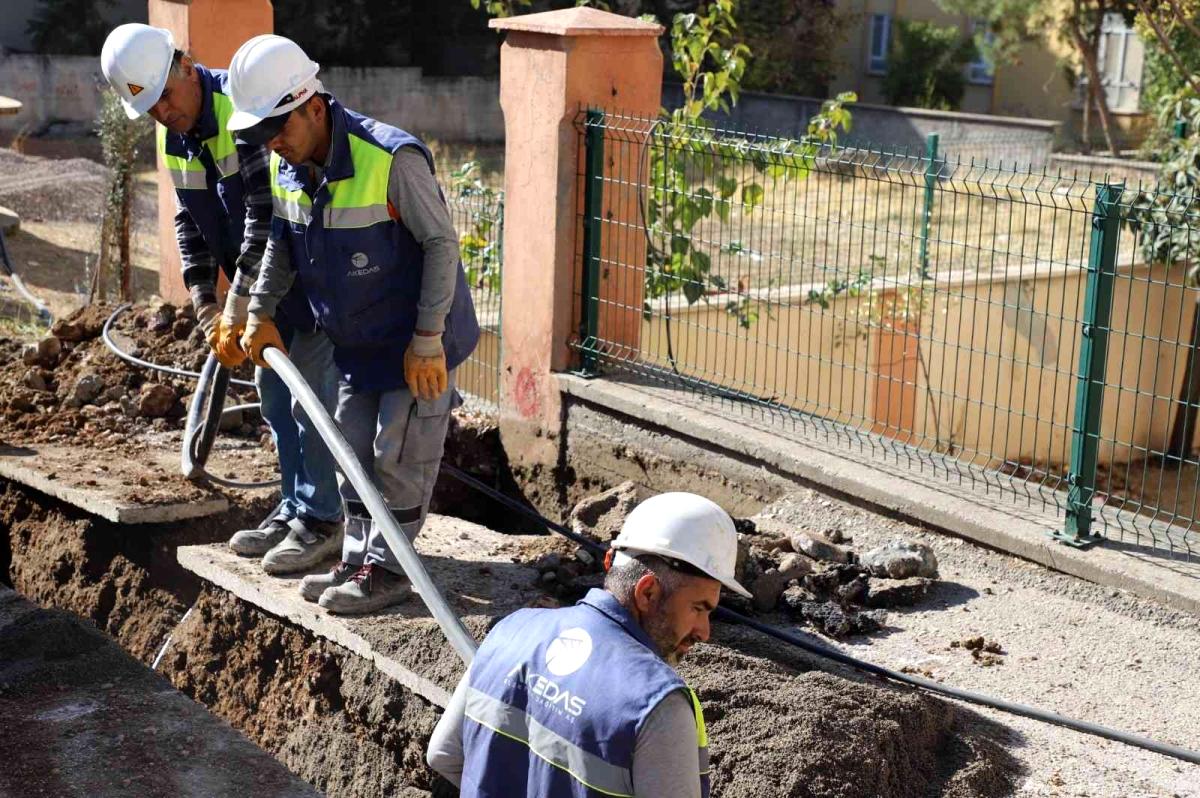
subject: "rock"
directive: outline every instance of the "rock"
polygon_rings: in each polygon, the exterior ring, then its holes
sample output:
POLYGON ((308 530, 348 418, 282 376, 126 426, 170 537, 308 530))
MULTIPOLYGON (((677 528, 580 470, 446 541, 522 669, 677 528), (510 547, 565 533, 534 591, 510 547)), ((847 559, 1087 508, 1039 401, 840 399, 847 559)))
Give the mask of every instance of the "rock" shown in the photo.
POLYGON ((53 368, 58 362, 63 350, 61 341, 56 336, 48 336, 38 341, 25 346, 22 353, 22 360, 25 365, 34 366, 41 366, 48 369, 53 368))
POLYGON ((126 395, 119 399, 119 405, 122 413, 129 418, 136 418, 139 414, 139 404, 131 397, 126 395))
POLYGON ((802 588, 794 587, 784 592, 783 599, 784 603, 794 615, 808 621, 829 636, 837 638, 877 631, 881 629, 886 620, 886 613, 879 610, 856 612, 831 601, 821 602, 811 600, 811 596, 802 588))
POLYGON ((21 382, 26 387, 38 391, 48 391, 47 383, 41 373, 36 369, 29 369, 23 376, 21 382))
POLYGON ((172 336, 178 340, 185 340, 190 334, 195 326, 194 320, 188 318, 180 317, 175 319, 172 325, 172 336))
POLYGON ((79 342, 93 339, 99 336, 108 315, 103 306, 97 305, 88 305, 67 317, 57 320, 51 328, 52 335, 65 342, 79 342))
POLYGON ((114 385, 106 388, 99 396, 97 402, 99 404, 106 404, 112 402, 118 402, 127 395, 127 391, 125 387, 121 385, 114 385))
POLYGON ((238 429, 242 426, 244 417, 244 411, 240 410, 234 412, 227 412, 222 414, 218 428, 220 432, 231 432, 238 429))
POLYGON ((96 400, 106 387, 103 381, 98 375, 91 373, 85 373, 78 378, 72 387, 69 398, 81 404, 88 404, 96 400))
POLYGON ((853 563, 854 555, 849 550, 837 545, 820 535, 813 533, 795 532, 791 538, 793 550, 807 555, 815 559, 839 563, 853 563))
POLYGON ((869 582, 867 577, 863 576, 859 576, 848 583, 842 585, 837 589, 836 593, 838 597, 842 602, 850 604, 865 604, 867 600, 869 589, 869 582))
POLYGON ((652 495, 648 490, 631 481, 627 481, 611 489, 582 500, 572 509, 570 516, 570 526, 576 533, 585 535, 604 544, 610 543, 618 534, 625 519, 635 506, 652 495))
POLYGON ((778 567, 769 569, 752 582, 753 607, 760 612, 767 612, 773 609, 791 581, 801 579, 812 571, 812 561, 801 555, 789 554, 782 559, 778 567))
POLYGON ((144 385, 139 398, 138 409, 140 415, 151 418, 161 418, 167 415, 175 403, 177 398, 174 389, 167 385, 158 383, 144 385))
POLYGON ((918 577, 901 580, 891 580, 871 583, 866 603, 873 608, 891 608, 912 606, 925 599, 929 593, 933 580, 918 577))
POLYGON ((936 556, 931 548, 926 545, 900 539, 895 539, 862 555, 861 562, 876 576, 894 579, 905 579, 913 577, 936 578, 938 574, 938 566, 936 556))
POLYGON ((583 547, 579 547, 575 553, 575 557, 579 562, 585 566, 590 567, 594 565, 596 561, 595 555, 590 551, 583 547))
POLYGON ((32 413, 37 412, 37 407, 32 395, 22 392, 12 396, 9 401, 9 408, 19 414, 32 413))
POLYGON ((156 308, 149 324, 150 331, 157 333, 164 333, 173 327, 176 317, 176 307, 168 303, 163 303, 156 308))

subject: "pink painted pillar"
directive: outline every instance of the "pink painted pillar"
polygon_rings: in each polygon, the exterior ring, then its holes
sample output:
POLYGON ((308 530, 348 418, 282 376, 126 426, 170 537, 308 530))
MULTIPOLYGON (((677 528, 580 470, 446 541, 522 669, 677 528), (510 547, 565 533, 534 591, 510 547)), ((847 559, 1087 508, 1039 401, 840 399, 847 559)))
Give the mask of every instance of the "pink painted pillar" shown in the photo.
MULTIPOLYGON (((658 25, 586 7, 493 20, 490 27, 507 33, 501 52, 501 102, 506 126, 504 264, 501 363, 501 435, 513 464, 554 466, 558 459, 562 404, 552 372, 566 370, 574 359, 567 343, 578 323, 582 235, 581 133, 577 125, 582 108, 615 109, 634 116, 653 117, 660 110, 663 61, 658 39, 663 29, 658 25)), ((635 350, 640 329, 641 271, 632 271, 644 261, 644 241, 639 233, 632 240, 641 242, 642 252, 623 249, 621 275, 610 269, 601 275, 601 297, 633 311, 638 323, 604 323, 610 339, 635 350)), ((602 213, 607 231, 635 229, 641 224, 636 206, 617 186, 635 181, 640 151, 635 158, 606 154, 605 176, 609 179, 602 213)))
MULTIPOLYGON (((273 8, 270 0, 148 0, 148 20, 151 25, 171 30, 177 47, 187 52, 199 63, 212 68, 226 68, 238 47, 252 36, 273 32, 273 8)), ((160 162, 158 169, 160 264, 159 293, 164 299, 179 304, 189 300, 182 280, 179 255, 174 230, 175 197, 169 177, 160 162)))

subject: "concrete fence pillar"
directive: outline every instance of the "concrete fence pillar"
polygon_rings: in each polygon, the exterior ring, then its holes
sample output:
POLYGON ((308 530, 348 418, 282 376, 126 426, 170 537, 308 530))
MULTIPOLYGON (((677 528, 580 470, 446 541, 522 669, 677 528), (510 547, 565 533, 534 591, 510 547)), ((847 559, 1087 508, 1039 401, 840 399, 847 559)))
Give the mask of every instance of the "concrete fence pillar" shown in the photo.
MULTIPOLYGON (((660 109, 663 62, 658 42, 662 26, 589 8, 576 8, 494 20, 490 26, 507 34, 501 50, 501 101, 506 133, 504 260, 501 369, 501 434, 515 466, 553 466, 558 462, 562 404, 552 373, 567 369, 573 360, 567 343, 579 321, 583 227, 581 112, 589 107, 613 109, 636 116, 653 117, 660 109)), ((615 151, 605 156, 605 183, 618 189, 605 192, 602 213, 606 229, 638 229, 641 225, 637 204, 625 197, 636 178, 640 157, 623 157, 615 151)), ((600 297, 640 308, 640 273, 607 262, 600 276, 600 297), (636 298, 626 288, 632 278, 638 285, 636 298)), ((637 252, 624 251, 620 264, 641 264, 637 252)))
MULTIPOLYGON (((270 0, 148 0, 148 24, 170 30, 178 47, 190 53, 197 62, 212 68, 226 68, 238 47, 252 36, 273 32, 273 8, 270 0)), ((167 300, 177 303, 187 302, 188 296, 182 280, 173 222, 175 207, 172 184, 163 166, 159 162, 158 177, 160 259, 159 293, 167 300)))

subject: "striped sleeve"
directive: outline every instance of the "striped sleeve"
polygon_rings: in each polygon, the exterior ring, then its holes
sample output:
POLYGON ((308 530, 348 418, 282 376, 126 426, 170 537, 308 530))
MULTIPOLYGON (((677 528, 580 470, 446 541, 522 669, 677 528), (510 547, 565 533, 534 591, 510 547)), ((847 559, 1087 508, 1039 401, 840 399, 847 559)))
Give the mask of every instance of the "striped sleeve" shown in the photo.
POLYGON ((238 142, 239 168, 243 183, 244 201, 246 210, 243 240, 231 289, 238 296, 249 296, 251 288, 257 279, 271 229, 272 207, 270 188, 269 151, 264 147, 250 145, 238 142))
POLYGON ((174 224, 178 249, 180 254, 183 280, 191 295, 193 306, 197 307, 202 304, 216 302, 216 276, 217 264, 192 216, 176 195, 176 210, 174 218, 174 224))

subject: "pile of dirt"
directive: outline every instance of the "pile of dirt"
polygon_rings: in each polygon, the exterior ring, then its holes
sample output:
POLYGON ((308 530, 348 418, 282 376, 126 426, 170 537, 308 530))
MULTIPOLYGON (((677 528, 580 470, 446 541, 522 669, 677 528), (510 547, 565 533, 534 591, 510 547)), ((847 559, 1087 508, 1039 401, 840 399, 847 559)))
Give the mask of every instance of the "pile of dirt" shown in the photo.
MULTIPOLYGON (((739 539, 738 580, 754 594, 751 600, 728 594, 723 600, 727 606, 745 614, 779 613, 836 639, 875 632, 885 627, 888 609, 918 605, 936 588, 937 556, 926 545, 898 539, 868 551, 855 551, 852 540, 837 530, 760 530, 751 519, 735 519, 739 539)), ((603 563, 589 551, 556 537, 526 549, 526 562, 538 568, 541 589, 562 600, 571 602, 603 581, 603 563)), ((569 516, 572 530, 606 546, 617 536, 626 515, 650 494, 631 481, 578 502, 569 516)))
POLYGON ((333 798, 364 798, 382 795, 426 796, 435 775, 423 764, 428 741, 440 713, 433 705, 405 690, 361 657, 250 607, 222 591, 205 588, 188 619, 176 630, 170 650, 159 668, 177 688, 209 708, 285 764, 291 770, 333 798))
POLYGON ((238 526, 258 523, 271 499, 230 495, 241 503, 224 516, 156 526, 153 530, 110 523, 75 507, 10 483, 0 483, 0 560, 8 560, 2 578, 23 595, 43 605, 68 610, 93 622, 98 628, 113 636, 128 653, 148 663, 199 592, 199 580, 178 566, 174 552, 178 546, 223 540, 238 526))
MULTIPOLYGON (((123 450, 149 433, 183 429, 186 403, 195 387, 194 380, 138 367, 117 357, 102 341, 101 330, 114 307, 92 304, 55 323, 49 336, 27 345, 7 338, 0 341, 0 441, 18 444, 70 441, 72 445, 108 451, 123 450)), ((120 349, 153 363, 196 371, 203 365, 208 349, 189 305, 181 308, 161 303, 135 306, 121 315, 113 328, 113 337, 120 349)), ((267 429, 256 424, 242 423, 229 432, 246 437, 262 437, 267 429)), ((241 401, 249 401, 254 393, 249 389, 238 389, 241 401)), ((245 365, 235 375, 247 380, 251 371, 245 365)))
POLYGON ((684 659, 679 671, 702 699, 711 740, 714 794, 729 798, 851 798, 855 796, 887 796, 891 798, 998 798, 1012 794, 1020 772, 1019 763, 1004 749, 1011 732, 976 714, 915 691, 860 681, 848 675, 815 670, 797 655, 742 629, 719 625, 713 635, 720 645, 699 645, 684 659))
MULTIPOLYGON (((18 209, 24 219, 31 222, 92 221, 99 223, 102 216, 110 172, 102 163, 85 158, 56 159, 26 155, 0 147, 0 203, 18 209)), ((144 189, 135 191, 134 221, 148 228, 153 224, 157 199, 153 191, 144 189)))

